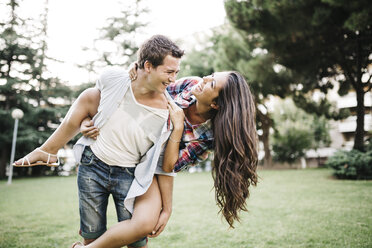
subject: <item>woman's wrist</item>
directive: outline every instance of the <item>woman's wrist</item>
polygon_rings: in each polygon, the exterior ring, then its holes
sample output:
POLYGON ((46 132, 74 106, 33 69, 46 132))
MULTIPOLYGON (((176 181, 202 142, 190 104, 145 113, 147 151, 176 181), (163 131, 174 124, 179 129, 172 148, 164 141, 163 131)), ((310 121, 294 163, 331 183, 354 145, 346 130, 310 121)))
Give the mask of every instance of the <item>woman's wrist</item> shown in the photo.
POLYGON ((175 143, 180 143, 181 141, 181 139, 175 139, 170 136, 169 139, 171 141, 175 143))
POLYGON ((172 206, 164 206, 163 205, 162 210, 164 213, 168 213, 170 216, 172 212, 172 206))
POLYGON ((181 125, 173 125, 173 131, 177 131, 182 133, 184 128, 183 124, 181 125))
POLYGON ((183 132, 181 131, 173 130, 170 136, 169 137, 170 140, 174 142, 178 143, 180 142, 182 138, 182 134, 183 132))

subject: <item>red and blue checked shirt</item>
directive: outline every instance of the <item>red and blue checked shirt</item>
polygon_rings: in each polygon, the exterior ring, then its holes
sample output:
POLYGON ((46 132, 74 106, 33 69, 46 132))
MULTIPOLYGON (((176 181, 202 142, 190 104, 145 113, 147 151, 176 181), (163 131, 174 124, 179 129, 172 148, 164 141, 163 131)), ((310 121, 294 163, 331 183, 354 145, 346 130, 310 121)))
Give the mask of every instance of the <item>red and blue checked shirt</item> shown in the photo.
MULTIPOLYGON (((200 161, 207 159, 209 153, 213 146, 213 134, 210 119, 201 124, 193 125, 185 118, 183 135, 181 140, 180 147, 179 158, 174 167, 174 171, 178 172, 196 164, 200 161)), ((184 109, 187 108, 196 102, 196 98, 192 95, 191 90, 201 79, 197 77, 192 77, 188 78, 182 78, 171 84, 167 88, 167 90, 178 106, 184 109)))

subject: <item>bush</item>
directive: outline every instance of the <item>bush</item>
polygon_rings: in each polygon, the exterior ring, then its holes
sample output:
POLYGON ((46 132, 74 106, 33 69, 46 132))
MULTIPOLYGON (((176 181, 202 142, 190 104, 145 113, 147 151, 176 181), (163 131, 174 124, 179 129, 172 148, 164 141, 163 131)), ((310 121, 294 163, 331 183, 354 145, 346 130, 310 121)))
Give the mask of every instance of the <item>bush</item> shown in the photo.
POLYGON ((334 174, 337 178, 342 179, 372 179, 372 150, 368 148, 367 152, 362 152, 357 150, 345 151, 339 151, 329 158, 326 165, 334 169, 334 174))
POLYGON ((311 145, 312 140, 310 134, 309 136, 309 131, 298 128, 292 127, 291 129, 287 129, 281 133, 277 132, 274 135, 273 145, 274 157, 274 161, 293 163, 297 160, 305 155, 305 150, 309 148, 311 145))

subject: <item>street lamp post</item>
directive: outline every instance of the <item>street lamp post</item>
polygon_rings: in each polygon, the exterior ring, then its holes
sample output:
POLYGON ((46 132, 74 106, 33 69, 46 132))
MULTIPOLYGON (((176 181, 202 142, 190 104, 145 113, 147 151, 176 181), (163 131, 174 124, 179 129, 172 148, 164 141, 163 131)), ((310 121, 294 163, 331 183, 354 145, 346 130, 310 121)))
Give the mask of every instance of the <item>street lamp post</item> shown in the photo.
POLYGON ((24 114, 22 110, 18 109, 14 109, 11 114, 13 119, 15 119, 14 129, 13 136, 11 153, 10 162, 9 172, 8 183, 6 184, 10 184, 12 183, 13 165, 15 153, 16 142, 18 126, 19 119, 21 119, 22 118, 24 114))

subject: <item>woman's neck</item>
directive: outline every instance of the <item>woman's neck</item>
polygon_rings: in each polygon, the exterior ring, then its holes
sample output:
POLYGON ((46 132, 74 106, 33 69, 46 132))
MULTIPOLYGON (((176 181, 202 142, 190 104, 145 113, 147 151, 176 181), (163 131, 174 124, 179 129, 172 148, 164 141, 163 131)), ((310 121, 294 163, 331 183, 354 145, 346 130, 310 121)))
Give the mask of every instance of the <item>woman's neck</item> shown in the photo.
POLYGON ((185 114, 185 115, 190 123, 193 124, 193 125, 202 123, 206 121, 211 118, 210 111, 211 109, 199 104, 196 102, 197 103, 193 104, 186 109, 184 110, 185 114))

